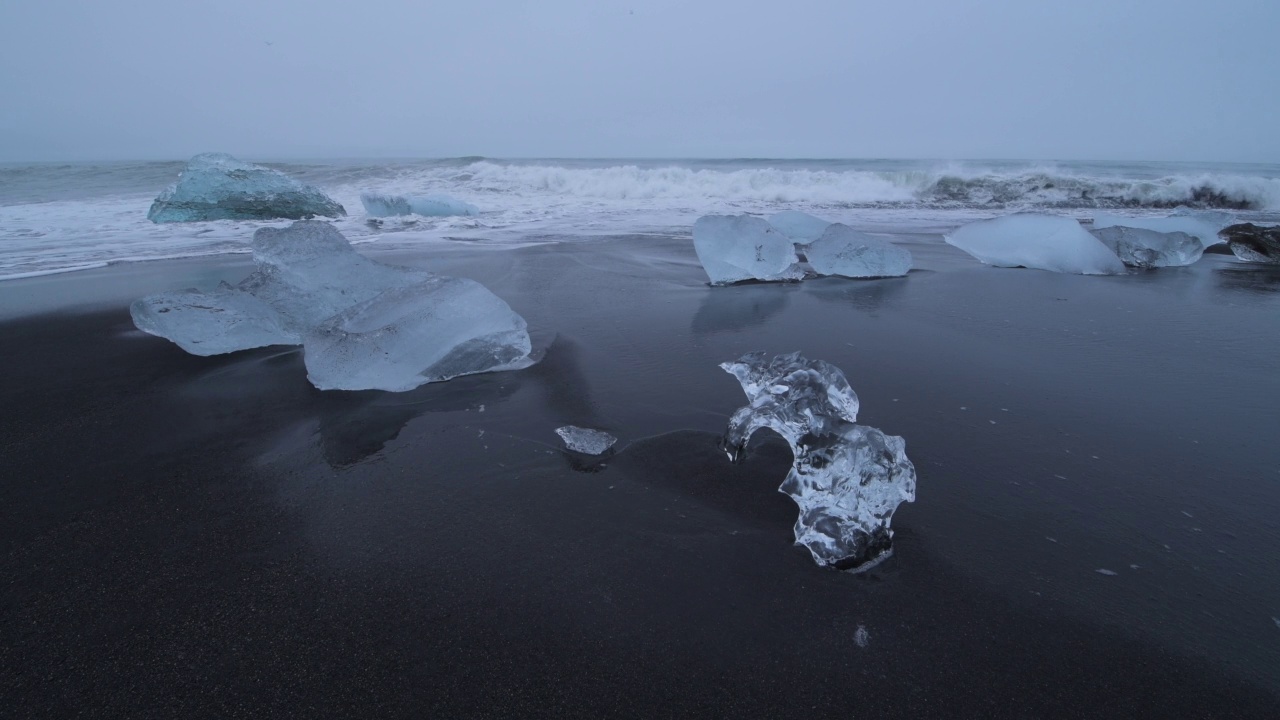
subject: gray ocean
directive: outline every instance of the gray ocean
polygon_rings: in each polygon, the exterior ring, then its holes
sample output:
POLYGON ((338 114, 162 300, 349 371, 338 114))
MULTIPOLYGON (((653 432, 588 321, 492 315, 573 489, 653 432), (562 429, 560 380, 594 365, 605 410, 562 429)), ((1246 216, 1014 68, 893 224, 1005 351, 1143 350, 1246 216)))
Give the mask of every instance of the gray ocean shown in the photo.
MULTIPOLYGON (((699 215, 714 213, 769 213, 795 208, 868 230, 938 232, 970 220, 1018 211, 1043 211, 1086 219, 1096 209, 1157 216, 1179 206, 1230 211, 1244 221, 1280 221, 1280 165, 1247 164, 983 161, 756 159, 706 160, 510 160, 470 157, 448 159, 272 161, 247 157, 320 187, 344 206, 348 214, 336 223, 351 241, 397 250, 459 238, 510 246, 604 236, 685 233, 699 215), (401 194, 445 193, 480 207, 480 216, 464 218, 396 218, 378 225, 369 223, 359 199, 362 192, 401 194)), ((156 225, 147 220, 147 211, 156 194, 175 181, 185 161, 0 165, 0 280, 99 267, 113 263, 245 252, 254 230, 266 222, 233 221, 156 225)))

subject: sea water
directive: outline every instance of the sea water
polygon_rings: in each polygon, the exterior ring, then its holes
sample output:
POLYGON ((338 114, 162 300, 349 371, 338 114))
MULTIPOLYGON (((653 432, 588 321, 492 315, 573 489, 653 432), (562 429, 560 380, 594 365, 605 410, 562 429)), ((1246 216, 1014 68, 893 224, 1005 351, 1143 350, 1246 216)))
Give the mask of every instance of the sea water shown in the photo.
MULTIPOLYGON (((792 208, 862 229, 942 231, 971 220, 1031 209, 1086 219, 1099 210, 1124 214, 1162 214, 1179 205, 1234 212, 1243 221, 1280 221, 1280 165, 1221 164, 851 160, 510 160, 470 157, 432 160, 345 160, 263 163, 322 189, 345 207, 349 215, 334 222, 351 241, 396 250, 461 238, 504 246, 621 234, 687 234, 697 217, 708 214, 771 213, 792 208), (403 195, 447 194, 483 209, 477 217, 430 218, 410 216, 370 221, 359 200, 364 192, 403 195)), ((223 221, 157 225, 147 220, 147 210, 155 196, 178 177, 183 160, 159 162, 0 165, 0 279, 69 271, 119 262, 245 252, 256 228, 285 222, 223 221)))

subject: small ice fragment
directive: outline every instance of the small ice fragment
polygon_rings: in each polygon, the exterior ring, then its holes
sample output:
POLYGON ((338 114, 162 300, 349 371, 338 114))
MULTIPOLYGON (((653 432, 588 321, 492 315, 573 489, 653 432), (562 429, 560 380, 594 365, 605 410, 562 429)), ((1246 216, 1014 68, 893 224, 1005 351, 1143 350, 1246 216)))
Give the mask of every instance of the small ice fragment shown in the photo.
POLYGON ((1093 275, 1118 274, 1125 272, 1125 266, 1118 256, 1072 218, 1031 214, 1015 214, 966 224, 943 237, 946 242, 968 253, 984 263, 1001 267, 1022 267, 1066 273, 1093 275))
POLYGON ((1058 479, 1065 480, 1069 479, 1066 477, 1061 475, 1055 474, 1054 477, 1058 479))
POLYGON ((1186 511, 1181 511, 1183 515, 1189 518, 1193 518, 1194 516, 1190 513, 1186 511))
POLYGON ((1190 265, 1200 260, 1205 248, 1199 239, 1183 232, 1162 233, 1153 230, 1120 226, 1095 229, 1090 232, 1114 252, 1128 266, 1142 268, 1169 267, 1190 265))
POLYGON ((804 273, 800 268, 793 242, 761 218, 746 215, 732 216, 713 215, 699 218, 694 224, 693 235, 695 252, 708 275, 712 285, 723 285, 748 280, 785 281, 803 279, 804 273))
POLYGON ((226 220, 301 219, 317 216, 338 217, 346 214, 344 208, 317 188, 303 183, 276 170, 242 162, 225 153, 205 153, 193 157, 181 173, 176 183, 161 192, 150 208, 147 218, 156 223, 226 220))
POLYGON ((1279 629, 1280 627, 1280 618, 1274 617, 1275 616, 1271 617, 1279 629))
POLYGON ((792 498, 801 509, 794 530, 797 544, 807 547, 817 564, 860 573, 887 558, 892 553, 891 517, 900 503, 915 500, 916 471, 905 453, 905 442, 901 437, 889 436, 876 429, 855 424, 859 407, 858 398, 839 369, 821 360, 809 360, 796 353, 769 358, 759 351, 720 366, 739 380, 750 403, 732 415, 722 444, 732 461, 742 460, 752 434, 763 427, 774 430, 793 447, 794 463, 779 490, 792 498))
POLYGON ((599 455, 605 452, 617 442, 616 438, 605 432, 571 425, 558 428, 556 432, 563 440, 569 450, 589 455, 599 455))
POLYGON ((479 209, 475 206, 446 195, 410 196, 401 196, 370 193, 365 193, 360 196, 367 214, 374 217, 383 217, 414 214, 422 216, 474 216, 479 214, 479 209))
POLYGON ((861 648, 867 647, 869 639, 869 634, 865 627, 866 626, 859 624, 854 635, 854 641, 857 646, 861 648))
POLYGON ((772 215, 767 219, 770 225, 794 242, 804 244, 818 240, 832 223, 809 214, 792 210, 786 210, 772 215))
POLYGON ((1114 571, 1108 569, 1100 568, 1095 571, 1099 574, 1107 576, 1114 576, 1118 574, 1114 571))
POLYGON ((820 275, 854 278, 873 278, 906 276, 912 266, 912 257, 909 251, 885 241, 857 231, 842 224, 836 223, 830 225, 819 238, 804 248, 806 258, 816 273, 820 275))
POLYGON ((1059 543, 1056 539, 1052 537, 1046 536, 1045 539, 1053 543, 1059 543))
POLYGON ((1131 564, 1130 567, 1131 570, 1136 570, 1140 569, 1140 566, 1136 564, 1131 564))
POLYGON ((989 420, 989 423, 993 425, 997 424, 996 421, 992 420, 989 420))

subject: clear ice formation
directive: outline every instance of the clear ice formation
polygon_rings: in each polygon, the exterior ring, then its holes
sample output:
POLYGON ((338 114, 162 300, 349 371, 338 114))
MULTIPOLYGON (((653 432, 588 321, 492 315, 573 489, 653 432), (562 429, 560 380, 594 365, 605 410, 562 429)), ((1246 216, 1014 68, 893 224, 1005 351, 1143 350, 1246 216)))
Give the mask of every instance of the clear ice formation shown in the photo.
POLYGON ((944 237, 946 242, 966 252, 984 263, 1000 267, 1022 267, 1066 273, 1093 275, 1125 273, 1125 266, 1117 255, 1072 218, 1026 213, 1020 213, 964 225, 944 237))
POLYGON ((1221 236, 1228 243, 1233 254, 1243 261, 1275 264, 1280 263, 1280 226, 1261 226, 1250 223, 1242 223, 1227 227, 1221 231, 1221 236))
POLYGON ((136 300, 129 309, 137 328, 170 340, 194 355, 214 355, 270 345, 302 344, 309 379, 320 389, 405 391, 426 383, 469 374, 529 366, 531 345, 525 321, 498 297, 473 280, 438 275, 422 270, 385 265, 359 255, 332 225, 319 221, 299 221, 286 228, 261 228, 254 234, 253 249, 258 269, 235 288, 224 283, 212 292, 189 290, 161 293, 136 300))
POLYGON ((1141 218, 1125 217, 1099 212, 1094 215, 1092 227, 1097 230, 1118 226, 1149 230, 1161 233, 1181 232, 1196 238, 1206 247, 1222 242, 1218 235, 1218 231, 1234 219, 1230 214, 1219 212, 1200 212, 1180 207, 1172 215, 1165 217, 1145 217, 1141 218))
POLYGON ((560 436, 569 450, 589 455, 600 455, 604 453, 616 443, 617 439, 608 433, 602 431, 570 425, 558 428, 554 431, 560 436))
POLYGON ((815 272, 821 275, 836 275, 851 278, 897 277, 906 275, 912 267, 912 257, 909 251, 885 241, 857 231, 842 224, 836 223, 829 225, 819 238, 805 248, 807 260, 815 272))
POLYGON ((156 223, 226 220, 300 219, 318 216, 335 217, 346 215, 344 208, 317 188, 303 183, 276 170, 242 162, 225 153, 206 153, 193 157, 182 172, 177 182, 163 191, 154 201, 148 213, 148 219, 156 223))
POLYGON ((750 403, 732 414, 723 443, 730 460, 742 460, 750 437, 760 428, 771 428, 791 445, 795 461, 780 489, 800 506, 794 530, 797 544, 807 547, 818 565, 858 572, 873 567, 892 553, 891 517, 900 503, 915 500, 916 472, 906 455, 904 439, 855 423, 860 404, 840 369, 823 361, 806 359, 797 352, 768 359, 765 353, 757 352, 720 366, 739 380, 750 403))
POLYGON ((802 244, 810 243, 821 237, 831 223, 827 221, 809 214, 792 210, 785 210, 768 217, 769 224, 794 242, 802 244))
POLYGON ((1114 252, 1127 266, 1142 268, 1185 266, 1195 263, 1202 257, 1205 247, 1198 239, 1183 232, 1161 232, 1124 226, 1112 226, 1093 230, 1091 234, 1114 252))
POLYGON ((405 196, 366 193, 361 195, 361 200, 368 215, 374 217, 384 217, 415 214, 422 216, 474 216, 479 214, 479 209, 475 206, 445 195, 405 196))
POLYGON ((799 280, 804 277, 793 242, 763 219, 749 215, 727 216, 714 215, 699 218, 694 224, 693 233, 695 251, 713 286, 749 280, 782 281, 799 280))

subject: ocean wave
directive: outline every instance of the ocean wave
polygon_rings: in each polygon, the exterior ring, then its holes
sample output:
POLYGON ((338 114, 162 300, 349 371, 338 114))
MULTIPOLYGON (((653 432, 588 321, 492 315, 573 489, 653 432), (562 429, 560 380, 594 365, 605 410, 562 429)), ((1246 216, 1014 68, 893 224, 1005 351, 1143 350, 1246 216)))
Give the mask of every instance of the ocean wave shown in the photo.
POLYGON ((1154 178, 1099 177, 1047 169, 995 172, 952 169, 893 171, 799 169, 761 167, 724 170, 675 166, 655 167, 624 165, 601 167, 569 167, 547 164, 507 164, 484 160, 456 168, 432 168, 427 185, 465 190, 478 195, 537 196, 623 202, 706 200, 751 203, 802 203, 815 207, 870 207, 888 205, 1009 209, 1050 208, 1172 208, 1180 206, 1238 210, 1280 210, 1280 178, 1205 173, 1154 178))

